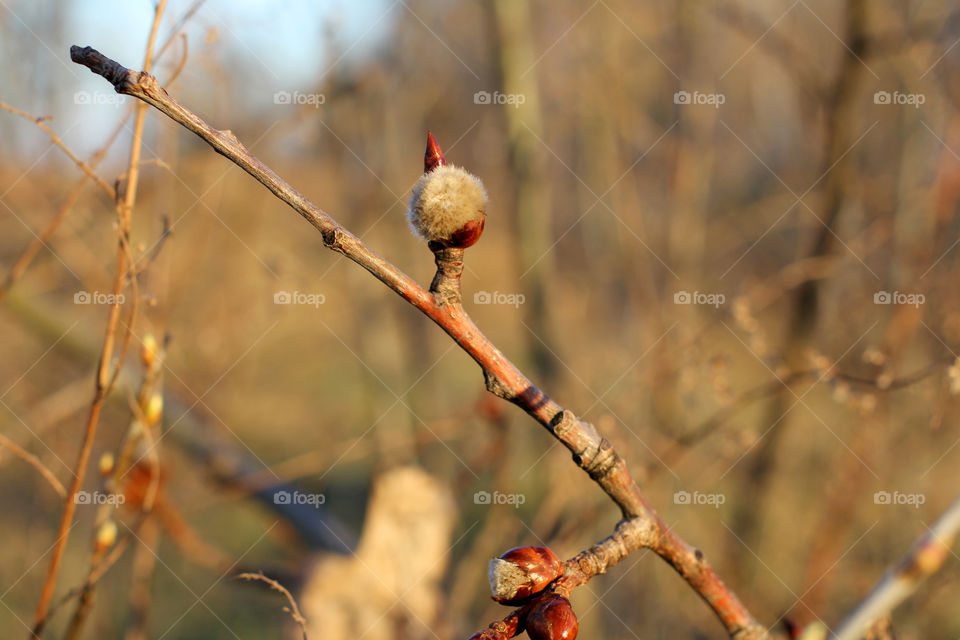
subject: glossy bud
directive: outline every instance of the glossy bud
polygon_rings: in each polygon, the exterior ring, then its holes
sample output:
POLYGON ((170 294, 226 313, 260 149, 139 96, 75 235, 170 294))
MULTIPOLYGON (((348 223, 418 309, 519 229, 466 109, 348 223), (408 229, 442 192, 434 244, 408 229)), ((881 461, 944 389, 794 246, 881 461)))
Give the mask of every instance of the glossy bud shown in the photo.
POLYGON ((526 622, 526 630, 530 640, 573 640, 578 634, 578 622, 571 605, 566 597, 556 594, 546 594, 541 601, 536 603, 527 615, 526 622))
POLYGON ((488 573, 493 599, 502 604, 509 605, 520 604, 541 591, 564 572, 564 567, 562 562, 553 551, 546 547, 538 547, 528 546, 511 549, 496 559, 490 561, 488 573))

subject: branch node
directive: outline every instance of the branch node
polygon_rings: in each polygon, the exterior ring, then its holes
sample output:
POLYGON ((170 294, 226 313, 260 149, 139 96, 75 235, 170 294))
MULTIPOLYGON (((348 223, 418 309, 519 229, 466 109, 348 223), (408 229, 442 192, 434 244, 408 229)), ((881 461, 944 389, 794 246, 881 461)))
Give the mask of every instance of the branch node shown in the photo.
POLYGON ((505 384, 496 376, 486 369, 484 369, 483 372, 486 390, 499 398, 512 402, 515 396, 505 384))
POLYGON ((340 251, 343 237, 343 231, 338 227, 330 227, 332 228, 321 229, 321 233, 324 245, 328 248, 333 250, 340 251))
POLYGON ((591 478, 598 482, 614 470, 620 460, 613 447, 606 439, 601 437, 592 424, 581 420, 574 414, 567 410, 563 410, 552 419, 550 427, 555 436, 571 448, 574 461, 589 474, 591 478))
POLYGON ((463 259, 464 249, 451 247, 447 248, 442 247, 439 243, 431 242, 430 247, 434 253, 437 270, 430 287, 430 291, 439 306, 454 305, 458 307, 462 305, 462 297, 460 285, 460 280, 463 269, 463 259))

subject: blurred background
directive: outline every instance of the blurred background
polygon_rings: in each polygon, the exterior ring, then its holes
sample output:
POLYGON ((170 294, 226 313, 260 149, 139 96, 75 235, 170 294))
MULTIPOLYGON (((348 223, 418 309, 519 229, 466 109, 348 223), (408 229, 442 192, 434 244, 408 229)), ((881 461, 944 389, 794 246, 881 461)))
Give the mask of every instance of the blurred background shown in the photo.
MULTIPOLYGON (((464 306, 494 343, 553 398, 594 424, 613 443, 664 520, 704 554, 760 621, 781 633, 783 615, 800 624, 839 621, 952 499, 957 486, 960 301, 956 296, 960 234, 960 14, 951 3, 919 0, 632 2, 378 0, 282 3, 169 0, 160 19, 153 70, 170 93, 216 128, 231 129, 250 151, 390 261, 427 286, 433 274, 433 256, 407 229, 404 213, 430 128, 450 160, 483 178, 491 199, 484 238, 466 253, 464 306)), ((487 395, 479 368, 436 327, 355 264, 323 248, 320 235, 254 180, 155 110, 147 111, 130 239, 137 288, 126 283, 118 333, 132 345, 99 422, 91 460, 54 596, 48 637, 66 637, 72 621, 85 620, 76 638, 228 638, 298 637, 280 593, 233 576, 261 570, 290 588, 317 638, 463 638, 509 612, 489 599, 487 560, 518 544, 547 544, 566 559, 610 534, 620 514, 553 439, 519 410, 487 395), (109 519, 119 532, 106 559, 93 540, 109 519), (139 351, 147 335, 168 346, 147 366, 139 351), (76 589, 97 575, 89 606, 78 613, 76 589), (163 418, 145 414, 153 394, 163 397, 163 418), (95 503, 113 491, 126 498, 122 507, 95 503)), ((141 69, 155 6, 148 2, 6 2, 0 6, 0 102, 22 112, 0 111, 0 436, 0 577, 0 626, 8 638, 29 632, 63 506, 91 403, 117 261, 117 212, 110 190, 124 194, 133 137, 132 101, 69 59, 69 45, 90 45, 132 69, 141 69), (92 182, 32 118, 50 129, 103 180, 92 182)), ((682 579, 653 554, 639 552, 572 595, 583 638, 722 638, 723 629, 682 579)), ((953 558, 892 617, 899 638, 957 637, 957 559, 953 558)))

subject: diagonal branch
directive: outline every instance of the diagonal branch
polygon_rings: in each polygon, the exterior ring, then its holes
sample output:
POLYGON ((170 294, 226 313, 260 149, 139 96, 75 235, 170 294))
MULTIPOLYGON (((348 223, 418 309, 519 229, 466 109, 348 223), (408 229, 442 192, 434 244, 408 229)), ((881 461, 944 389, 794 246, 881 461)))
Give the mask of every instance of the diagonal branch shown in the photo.
POLYGON ((895 568, 890 569, 862 602, 837 628, 830 636, 830 640, 857 640, 863 637, 875 622, 887 614, 914 592, 925 579, 937 571, 948 557, 960 529, 960 496, 944 512, 929 531, 916 541, 911 549, 895 568))
MULTIPOLYGON (((247 151, 231 131, 213 128, 170 96, 149 73, 130 70, 89 47, 72 46, 70 58, 111 82, 117 92, 135 97, 153 106, 203 139, 219 153, 251 175, 313 225, 321 234, 326 247, 354 261, 435 322, 481 366, 488 391, 519 406, 546 428, 573 454, 574 461, 598 484, 619 507, 624 517, 642 522, 650 532, 645 544, 674 568, 715 612, 730 636, 742 640, 768 637, 765 628, 756 621, 736 596, 715 574, 700 551, 687 544, 671 531, 646 501, 631 476, 624 461, 596 429, 556 403, 537 387, 485 337, 465 312, 451 287, 458 286, 440 272, 430 292, 375 252, 247 151)), ((442 259, 438 255, 438 269, 445 270, 442 259)))

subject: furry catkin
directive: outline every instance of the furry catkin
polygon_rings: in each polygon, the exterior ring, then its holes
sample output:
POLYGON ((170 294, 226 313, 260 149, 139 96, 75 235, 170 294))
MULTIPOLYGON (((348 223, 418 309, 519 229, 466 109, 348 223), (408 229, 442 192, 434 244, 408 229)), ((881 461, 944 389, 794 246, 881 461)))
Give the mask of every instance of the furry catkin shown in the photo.
POLYGON ((480 180, 462 168, 450 165, 444 165, 424 174, 414 186, 407 214, 409 224, 416 235, 426 241, 443 241, 451 238, 470 221, 479 221, 484 218, 488 201, 486 192, 480 180))

